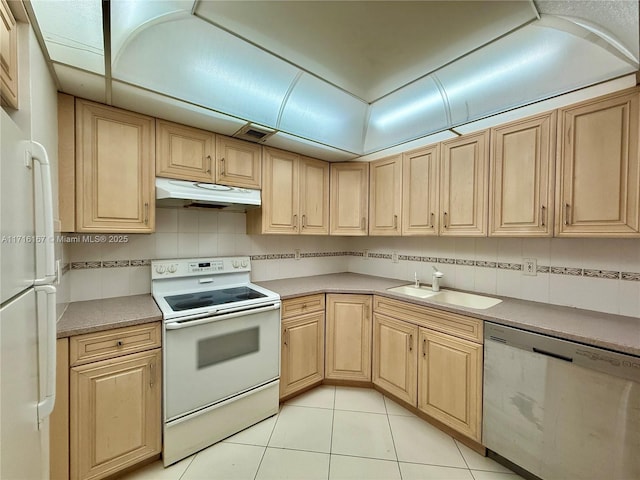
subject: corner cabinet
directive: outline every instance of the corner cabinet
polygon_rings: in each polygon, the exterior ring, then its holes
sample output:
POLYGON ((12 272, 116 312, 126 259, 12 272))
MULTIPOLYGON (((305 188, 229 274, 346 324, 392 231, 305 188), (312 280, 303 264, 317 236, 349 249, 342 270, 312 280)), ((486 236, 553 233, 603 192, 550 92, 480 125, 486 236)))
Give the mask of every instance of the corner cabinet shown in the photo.
POLYGON ((162 177, 211 183, 213 178, 213 167, 215 148, 215 135, 210 132, 158 119, 156 123, 156 175, 162 177))
POLYGON ((369 164, 364 162, 331 163, 331 177, 330 188, 331 192, 330 209, 330 234, 348 236, 366 236, 368 232, 369 190, 369 164))
POLYGON ((368 295, 343 294, 326 294, 326 346, 325 379, 371 382, 372 297, 368 295))
POLYGON ((281 342, 280 400, 285 399, 301 391, 321 383, 324 377, 324 346, 325 314, 325 294, 318 294, 284 300, 282 303, 281 342))
POLYGON ((70 378, 69 384, 70 440, 70 479, 75 480, 98 479, 105 478, 152 457, 160 455, 161 449, 161 400, 162 384, 161 329, 158 322, 71 337, 69 344, 70 378))
POLYGON ((17 27, 16 20, 10 9, 6 0, 0 0, 0 37, 2 40, 0 46, 0 96, 2 100, 2 104, 17 109, 18 107, 18 68, 17 27))
POLYGON ((329 210, 329 163, 301 156, 290 152, 264 147, 264 179, 262 191, 262 208, 247 211, 247 233, 322 235, 328 234, 329 210))
POLYGON ((150 117, 76 98, 76 232, 107 232, 150 233, 154 231, 155 221, 155 121, 150 117))
POLYGON ((640 94, 636 88, 581 103, 559 110, 556 210, 555 235, 562 237, 640 237, 640 155, 638 142, 640 137, 639 114, 640 94))
POLYGON ((440 236, 487 236, 488 202, 489 130, 467 135, 441 143, 441 171, 440 200, 441 213, 440 236))
POLYGON ((490 161, 491 179, 489 197, 489 236, 550 237, 553 233, 553 187, 555 151, 556 111, 495 127, 491 131, 491 148, 490 161))

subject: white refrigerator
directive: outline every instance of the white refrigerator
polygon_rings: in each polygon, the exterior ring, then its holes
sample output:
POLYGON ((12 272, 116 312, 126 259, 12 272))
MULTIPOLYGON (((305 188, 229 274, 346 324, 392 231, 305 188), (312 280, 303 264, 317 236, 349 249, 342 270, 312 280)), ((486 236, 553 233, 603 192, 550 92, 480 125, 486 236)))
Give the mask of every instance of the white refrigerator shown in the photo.
POLYGON ((55 398, 56 300, 54 286, 56 278, 53 226, 53 208, 50 166, 45 148, 30 139, 0 107, 0 227, 1 232, 0 255, 0 480, 45 479, 49 478, 48 457, 48 417, 53 409, 55 398))

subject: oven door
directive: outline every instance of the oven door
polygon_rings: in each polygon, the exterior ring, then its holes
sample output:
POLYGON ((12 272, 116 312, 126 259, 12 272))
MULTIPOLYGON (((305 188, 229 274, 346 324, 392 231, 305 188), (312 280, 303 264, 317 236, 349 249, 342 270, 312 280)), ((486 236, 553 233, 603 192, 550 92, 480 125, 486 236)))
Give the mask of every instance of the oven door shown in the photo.
POLYGON ((164 334, 165 422, 177 418, 279 378, 280 348, 280 303, 233 313, 180 322, 180 319, 165 322, 164 334))

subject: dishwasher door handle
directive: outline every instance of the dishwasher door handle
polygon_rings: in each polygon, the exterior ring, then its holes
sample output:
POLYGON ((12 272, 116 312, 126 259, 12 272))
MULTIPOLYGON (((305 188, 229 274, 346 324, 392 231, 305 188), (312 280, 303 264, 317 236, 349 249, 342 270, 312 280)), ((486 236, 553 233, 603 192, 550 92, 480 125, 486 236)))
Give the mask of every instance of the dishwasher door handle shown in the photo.
POLYGON ((540 354, 571 363, 573 362, 573 358, 559 354, 551 352, 534 347, 533 346, 532 351, 535 353, 540 354))

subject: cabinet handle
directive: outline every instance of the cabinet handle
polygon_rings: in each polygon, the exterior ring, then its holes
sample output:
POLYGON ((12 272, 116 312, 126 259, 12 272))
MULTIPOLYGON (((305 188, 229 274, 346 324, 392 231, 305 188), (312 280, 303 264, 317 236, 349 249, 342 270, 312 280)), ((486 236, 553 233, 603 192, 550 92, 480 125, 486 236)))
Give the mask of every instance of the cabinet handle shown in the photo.
POLYGON ((156 376, 155 369, 155 362, 151 362, 149 365, 150 373, 150 388, 154 388, 153 387, 155 383, 155 374, 156 376))
POLYGON ((433 212, 431 212, 430 215, 430 228, 434 228, 434 216, 435 216, 433 212))
POLYGON ((116 340, 116 345, 117 347, 121 347, 123 346, 123 342, 122 340, 118 340, 117 342, 116 340))
POLYGON ((149 221, 149 204, 150 203, 146 202, 144 204, 144 223, 148 225, 149 221))
POLYGON ((448 228, 447 219, 447 212, 443 212, 443 226, 444 228, 448 228))
POLYGON ((411 352, 413 349, 413 336, 411 333, 409 336, 409 351, 411 352))
POLYGON ((302 228, 306 228, 306 214, 303 214, 302 217, 302 228))
POLYGON ((288 329, 285 329, 284 332, 284 339, 283 339, 285 347, 286 346, 288 346, 288 329))
POLYGON ((220 160, 221 168, 220 175, 223 176, 225 175, 225 159, 223 156, 220 160))
POLYGON ((369 307, 370 306, 366 305, 364 307, 364 317, 365 319, 369 319, 369 307))
POLYGON ((543 204, 541 207, 541 226, 545 226, 546 222, 546 208, 543 204))
POLYGON ((427 342, 426 338, 424 339, 423 340, 423 347, 422 349, 423 357, 426 357, 426 352, 427 342))
POLYGON ((366 221, 366 217, 362 217, 361 224, 361 230, 365 231, 367 230, 366 221))
POLYGON ((206 173, 211 173, 212 163, 212 157, 209 155, 207 155, 206 159, 208 159, 208 167, 206 171, 206 173))
POLYGON ((398 228, 398 215, 394 215, 394 229, 397 230, 398 228))
POLYGON ((294 213, 292 221, 293 225, 293 229, 296 230, 298 229, 298 221, 297 219, 298 215, 294 213))
POLYGON ((569 225, 570 206, 568 203, 565 203, 565 219, 564 223, 565 225, 569 225))

